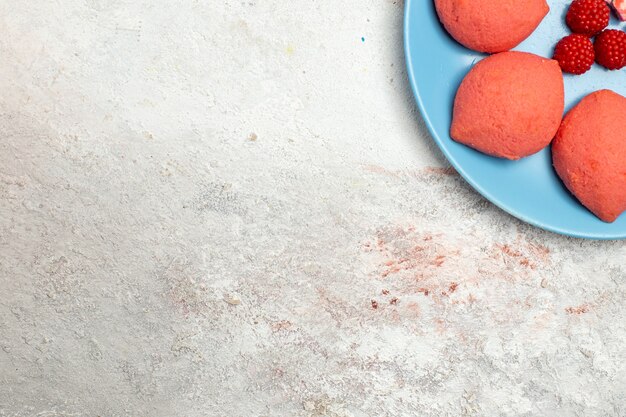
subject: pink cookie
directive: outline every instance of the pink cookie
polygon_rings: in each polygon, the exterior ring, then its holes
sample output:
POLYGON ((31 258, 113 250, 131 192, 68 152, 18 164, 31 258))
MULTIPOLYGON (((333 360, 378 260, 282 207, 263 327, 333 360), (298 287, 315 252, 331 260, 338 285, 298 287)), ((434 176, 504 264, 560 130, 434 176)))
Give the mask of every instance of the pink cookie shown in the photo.
POLYGON ((536 28, 549 11, 549 7, 545 0, 435 0, 435 4, 439 18, 450 35, 460 43, 468 48, 481 52, 493 53, 507 51, 515 47, 530 35, 536 28))
POLYGON ((600 90, 585 97, 565 116, 552 146, 553 163, 558 174, 566 186, 578 199, 586 207, 605 222, 613 222, 626 208, 626 131, 624 123, 626 112, 626 98, 609 90, 600 90))
POLYGON ((454 104, 453 117, 450 133, 453 139, 489 155, 513 160, 534 154, 548 145, 558 130, 564 110, 564 90, 563 77, 558 62, 529 53, 512 51, 492 55, 477 63, 463 80, 457 92, 454 104))

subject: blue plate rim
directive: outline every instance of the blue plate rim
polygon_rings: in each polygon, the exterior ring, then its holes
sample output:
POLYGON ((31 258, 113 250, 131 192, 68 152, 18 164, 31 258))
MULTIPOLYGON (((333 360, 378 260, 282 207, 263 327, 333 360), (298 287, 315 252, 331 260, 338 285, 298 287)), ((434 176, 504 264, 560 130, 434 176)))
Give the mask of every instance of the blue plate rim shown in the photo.
MULTIPOLYGON (((415 76, 416 72, 412 63, 410 48, 410 34, 409 16, 412 4, 412 0, 405 0, 403 31, 404 52, 409 82, 420 113, 432 137, 446 158, 463 179, 468 183, 480 194, 489 201, 504 211, 520 220, 529 224, 548 231, 570 237, 594 240, 619 240, 626 239, 626 236, 605 234, 587 233, 581 233, 557 227, 535 220, 524 215, 512 207, 504 203, 485 189, 468 174, 449 151, 445 144, 439 136, 430 119, 422 100, 415 76)), ((417 0, 420 1, 434 1, 432 0, 417 0)))

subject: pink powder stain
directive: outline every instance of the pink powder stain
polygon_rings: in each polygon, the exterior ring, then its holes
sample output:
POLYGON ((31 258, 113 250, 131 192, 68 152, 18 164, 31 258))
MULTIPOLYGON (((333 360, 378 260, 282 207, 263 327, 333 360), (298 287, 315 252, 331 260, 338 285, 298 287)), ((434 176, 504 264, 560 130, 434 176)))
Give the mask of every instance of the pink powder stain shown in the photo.
POLYGON ((583 304, 575 307, 569 307, 565 308, 565 310, 568 314, 573 315, 579 315, 587 313, 590 311, 590 306, 587 304, 583 304))
MULTIPOLYGON (((411 327, 416 333, 433 332, 447 338, 456 338, 459 343, 472 343, 473 337, 464 333, 465 327, 459 323, 459 317, 470 311, 477 311, 485 317, 486 324, 494 326, 526 322, 534 298, 519 298, 519 292, 526 292, 526 286, 522 286, 509 293, 507 287, 539 279, 551 264, 551 256, 549 248, 538 244, 519 234, 517 238, 492 243, 478 241, 475 236, 437 233, 411 225, 400 226, 393 225, 377 230, 363 247, 363 254, 369 261, 373 278, 380 282, 375 293, 369 295, 377 301, 377 308, 368 305, 370 313, 366 317, 373 318, 373 314, 380 315, 378 319, 411 327), (389 294, 381 293, 381 288, 389 288, 389 294)), ((548 327, 552 316, 547 315, 530 324, 540 330, 548 327)), ((580 313, 575 312, 567 314, 584 314, 584 307, 580 313)))
MULTIPOLYGON (((376 241, 376 251, 382 259, 378 273, 379 279, 392 279, 396 282, 400 281, 400 295, 422 294, 427 297, 431 296, 433 302, 440 304, 439 297, 448 297, 455 292, 459 284, 444 277, 440 278, 437 270, 445 267, 450 256, 455 257, 461 253, 460 249, 455 246, 448 244, 442 235, 438 234, 418 232, 413 225, 405 228, 401 227, 379 231, 373 240, 376 241), (424 285, 415 286, 418 282, 424 285)), ((449 264, 447 269, 460 271, 461 267, 456 263, 449 264)))
POLYGON ((446 176, 457 176, 459 175, 456 170, 452 167, 425 167, 421 172, 425 174, 430 174, 446 176))
POLYGON ((531 262, 529 258, 524 255, 523 253, 507 244, 502 245, 496 245, 496 248, 501 251, 503 255, 507 256, 507 257, 516 259, 519 264, 530 268, 535 269, 535 265, 531 262))
POLYGON ((565 312, 571 315, 580 315, 592 312, 601 308, 606 305, 607 301, 612 299, 613 295, 608 291, 604 291, 592 300, 583 303, 577 306, 572 306, 565 308, 565 312))
POLYGON ((532 269, 536 269, 541 264, 549 263, 550 253, 550 249, 545 246, 531 242, 524 238, 518 235, 515 241, 511 243, 495 245, 495 250, 501 252, 501 254, 505 259, 514 260, 523 266, 532 269))
POLYGON ((271 324, 271 327, 273 332, 277 332, 290 329, 293 326, 291 322, 287 320, 281 320, 271 324))
POLYGON ((439 255, 434 259, 433 264, 438 267, 441 267, 445 261, 446 258, 445 255, 439 255))
POLYGON ((353 316, 352 306, 343 299, 333 294, 326 288, 320 286, 315 288, 318 294, 318 301, 314 308, 318 314, 321 312, 328 314, 329 318, 338 326, 353 316))
POLYGON ((442 319, 440 318, 436 319, 435 320, 435 329, 438 334, 441 335, 445 334, 448 329, 447 323, 442 319))
POLYGON ((399 178, 400 176, 399 172, 395 171, 389 170, 381 166, 373 165, 363 165, 363 169, 368 172, 382 175, 395 178, 399 178))
POLYGON ((547 328, 553 317, 553 313, 551 312, 545 312, 534 317, 533 321, 533 325, 532 328, 537 332, 543 331, 543 330, 547 328))
POLYGON ((382 263, 383 268, 380 274, 381 278, 407 271, 414 273, 414 278, 418 281, 424 278, 424 272, 443 266, 447 259, 448 255, 457 255, 460 251, 456 248, 445 248, 440 235, 416 232, 414 226, 405 229, 401 228, 394 229, 390 231, 377 233, 377 250, 386 259, 382 263))
POLYGON ((545 262, 549 260, 549 257, 551 252, 549 248, 543 245, 531 243, 527 243, 527 247, 530 253, 540 260, 545 262))
POLYGON ((379 230, 375 235, 370 245, 372 256, 379 261, 375 273, 378 279, 392 282, 397 291, 396 296, 423 294, 435 305, 442 306, 446 304, 471 304, 481 301, 469 292, 471 288, 484 285, 486 281, 495 279, 510 282, 517 282, 530 277, 534 270, 544 267, 550 263, 550 251, 547 247, 533 243, 520 236, 512 242, 485 246, 484 250, 469 249, 468 242, 472 238, 451 239, 444 235, 417 230, 414 226, 406 227, 391 227, 379 230))
POLYGON ((429 296, 430 292, 430 290, 422 287, 417 289, 417 292, 422 293, 426 296, 429 296))
POLYGON ((415 316, 419 316, 421 312, 421 310, 419 304, 415 302, 411 302, 407 303, 406 309, 410 312, 415 316))

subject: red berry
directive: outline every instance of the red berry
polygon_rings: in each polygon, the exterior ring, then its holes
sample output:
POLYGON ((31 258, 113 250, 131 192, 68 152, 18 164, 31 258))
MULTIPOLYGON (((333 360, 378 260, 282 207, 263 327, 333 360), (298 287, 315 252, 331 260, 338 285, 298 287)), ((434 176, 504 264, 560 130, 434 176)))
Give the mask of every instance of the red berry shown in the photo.
POLYGON ((593 64, 595 57, 593 44, 589 38, 583 35, 577 34, 572 34, 565 37, 558 42, 555 48, 553 59, 557 61, 564 72, 575 74, 582 74, 588 71, 593 64))
POLYGON ((610 9, 605 0, 574 0, 571 4, 566 16, 566 22, 572 32, 582 34, 591 37, 603 30, 608 26, 610 17, 610 9))
POLYGON ((596 37, 594 46, 596 57, 596 61, 601 65, 610 70, 622 69, 626 64, 626 32, 614 29, 605 30, 596 37))

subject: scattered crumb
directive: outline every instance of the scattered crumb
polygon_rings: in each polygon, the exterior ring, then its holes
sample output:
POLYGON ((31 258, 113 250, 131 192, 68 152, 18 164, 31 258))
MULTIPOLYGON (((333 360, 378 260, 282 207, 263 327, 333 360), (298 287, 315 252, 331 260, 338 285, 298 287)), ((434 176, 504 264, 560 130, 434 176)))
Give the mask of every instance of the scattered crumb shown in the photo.
POLYGON ((383 289, 382 292, 383 295, 387 295, 389 294, 389 290, 385 289, 383 289))
POLYGON ((399 301, 398 298, 394 297, 390 300, 390 304, 392 305, 396 305, 398 302, 399 301))
POLYGON ((540 285, 541 285, 542 288, 547 288, 548 284, 548 282, 546 278, 543 278, 540 285))
POLYGON ((449 292, 451 293, 455 292, 458 287, 458 284, 455 282, 454 282, 450 284, 449 288, 449 292))
POLYGON ((224 301, 230 305, 240 305, 241 303, 241 301, 239 297, 235 295, 225 295, 224 297, 224 301))
POLYGON ((371 301, 371 305, 373 309, 378 309, 378 303, 377 301, 372 299, 371 301))
POLYGON ((250 133, 249 137, 248 135, 248 140, 251 141, 256 141, 258 139, 258 135, 255 133, 250 133))

